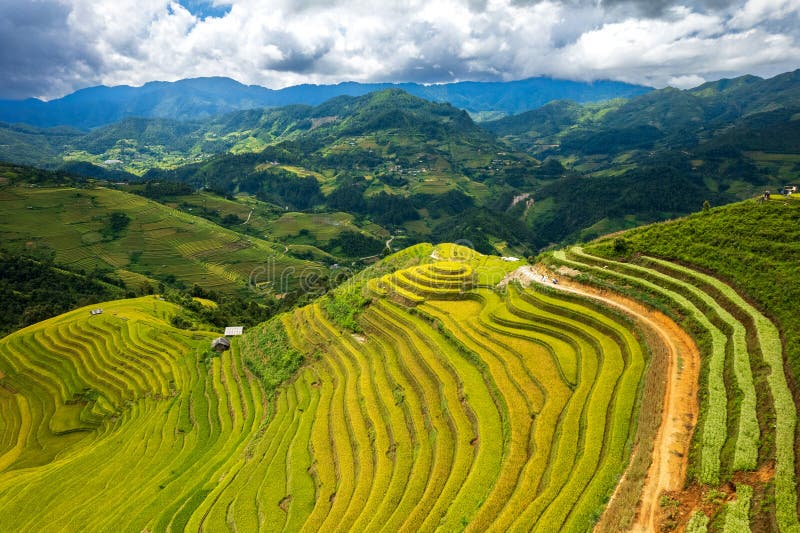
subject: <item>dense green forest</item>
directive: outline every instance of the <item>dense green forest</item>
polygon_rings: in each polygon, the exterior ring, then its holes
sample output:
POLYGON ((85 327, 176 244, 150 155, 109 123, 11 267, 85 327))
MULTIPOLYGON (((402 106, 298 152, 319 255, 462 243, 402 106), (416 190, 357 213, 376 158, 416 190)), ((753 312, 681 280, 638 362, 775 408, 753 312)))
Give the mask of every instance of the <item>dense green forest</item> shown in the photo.
POLYGON ((0 337, 18 329, 57 315, 78 307, 121 297, 125 295, 124 285, 120 280, 110 276, 108 272, 96 271, 91 272, 73 271, 54 264, 51 257, 43 256, 30 256, 0 249, 0 296, 4 304, 0 307, 0 337))

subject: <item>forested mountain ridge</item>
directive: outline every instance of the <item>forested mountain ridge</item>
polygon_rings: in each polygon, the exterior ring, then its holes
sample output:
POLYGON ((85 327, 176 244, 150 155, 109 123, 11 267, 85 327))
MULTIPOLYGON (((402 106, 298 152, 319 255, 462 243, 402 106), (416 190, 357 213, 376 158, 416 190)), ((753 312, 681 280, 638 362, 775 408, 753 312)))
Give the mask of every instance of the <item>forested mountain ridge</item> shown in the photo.
POLYGON ((445 135, 481 137, 483 142, 491 142, 490 136, 476 126, 467 113, 445 103, 435 103, 412 96, 398 89, 387 89, 358 97, 338 96, 316 106, 294 105, 271 109, 258 109, 238 111, 202 120, 184 121, 162 118, 129 118, 85 133, 66 127, 44 128, 0 123, 0 159, 19 164, 31 164, 53 168, 71 161, 84 161, 141 174, 153 167, 173 167, 206 159, 216 154, 257 152, 274 143, 303 136, 319 137, 318 128, 329 135, 352 135, 362 131, 393 128, 439 140, 445 135))
POLYGON ((704 152, 726 150, 732 157, 736 151, 799 152, 800 148, 800 123, 797 119, 800 111, 800 69, 768 79, 749 76, 710 82, 689 90, 666 88, 627 100, 580 106, 570 102, 554 102, 535 110, 483 124, 486 129, 504 139, 514 146, 538 155, 554 155, 567 158, 601 156, 605 169, 613 159, 625 153, 641 160, 653 151, 694 150, 704 152), (780 134, 769 134, 777 128, 781 130, 780 134))
POLYGON ((411 83, 367 83, 347 82, 334 85, 301 85, 274 90, 254 85, 245 85, 229 78, 212 77, 179 80, 175 82, 150 82, 140 87, 120 86, 112 87, 100 86, 85 88, 58 99, 45 102, 34 98, 23 100, 0 100, 0 121, 15 123, 19 122, 41 127, 64 125, 85 129, 112 123, 128 117, 167 118, 183 120, 196 120, 237 110, 285 106, 294 104, 317 105, 336 96, 360 96, 378 90, 397 88, 432 101, 447 102, 474 113, 491 112, 498 114, 516 113, 537 107, 553 99, 568 98, 582 103, 636 95, 649 91, 650 87, 610 81, 598 81, 590 83, 544 78, 535 78, 506 82, 460 82, 430 85, 411 83))
POLYGON ((460 220, 505 220, 490 230, 488 225, 476 222, 463 238, 472 240, 482 251, 493 251, 495 240, 526 249, 527 228, 513 217, 504 218, 513 196, 513 183, 521 185, 535 179, 536 160, 524 154, 510 152, 474 123, 467 113, 448 104, 432 103, 393 88, 359 97, 338 97, 314 108, 291 107, 297 119, 276 142, 257 153, 223 154, 201 162, 172 169, 152 169, 141 177, 149 181, 180 181, 196 188, 206 187, 224 194, 251 194, 289 210, 334 210, 365 216, 385 227, 401 230, 415 241, 453 228, 453 216, 459 215, 460 220), (484 209, 492 209, 493 215, 487 216, 484 209))

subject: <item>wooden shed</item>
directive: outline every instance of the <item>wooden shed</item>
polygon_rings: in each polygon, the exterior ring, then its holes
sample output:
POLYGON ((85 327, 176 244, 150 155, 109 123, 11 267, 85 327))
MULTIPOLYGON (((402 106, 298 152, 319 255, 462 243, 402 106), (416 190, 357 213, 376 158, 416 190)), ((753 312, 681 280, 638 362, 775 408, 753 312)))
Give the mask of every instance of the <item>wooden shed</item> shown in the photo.
POLYGON ((212 349, 218 352, 223 352, 230 349, 231 343, 229 339, 225 337, 218 337, 212 341, 211 346, 212 349))

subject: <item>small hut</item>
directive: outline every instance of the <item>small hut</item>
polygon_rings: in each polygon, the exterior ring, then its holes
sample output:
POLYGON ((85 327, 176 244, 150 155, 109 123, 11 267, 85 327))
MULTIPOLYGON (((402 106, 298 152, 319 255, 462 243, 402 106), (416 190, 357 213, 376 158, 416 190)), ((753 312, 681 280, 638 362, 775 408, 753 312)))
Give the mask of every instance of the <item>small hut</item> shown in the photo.
POLYGON ((217 352, 223 352, 230 349, 231 343, 229 339, 225 337, 218 337, 212 341, 211 346, 212 349, 217 352))

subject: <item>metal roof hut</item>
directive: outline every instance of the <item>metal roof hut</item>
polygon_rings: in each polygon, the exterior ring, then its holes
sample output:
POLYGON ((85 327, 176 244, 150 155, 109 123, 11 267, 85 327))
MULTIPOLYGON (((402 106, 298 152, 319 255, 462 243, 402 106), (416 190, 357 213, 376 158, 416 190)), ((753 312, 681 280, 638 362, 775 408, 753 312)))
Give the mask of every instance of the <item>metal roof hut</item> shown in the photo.
POLYGON ((219 352, 223 352, 230 349, 231 343, 229 339, 225 337, 219 337, 214 339, 211 344, 211 348, 215 351, 219 352))

